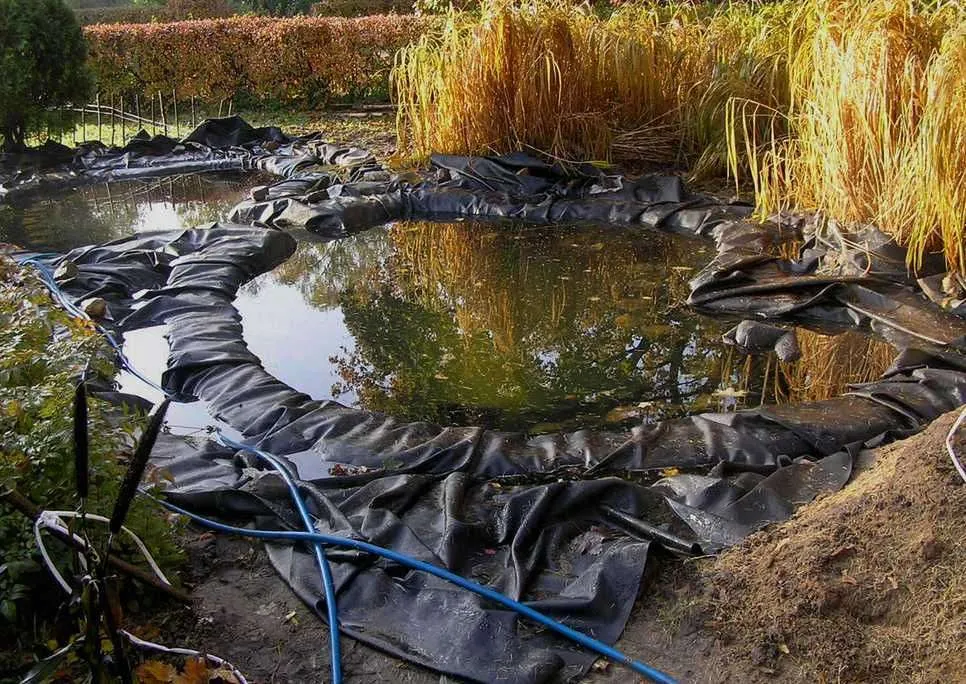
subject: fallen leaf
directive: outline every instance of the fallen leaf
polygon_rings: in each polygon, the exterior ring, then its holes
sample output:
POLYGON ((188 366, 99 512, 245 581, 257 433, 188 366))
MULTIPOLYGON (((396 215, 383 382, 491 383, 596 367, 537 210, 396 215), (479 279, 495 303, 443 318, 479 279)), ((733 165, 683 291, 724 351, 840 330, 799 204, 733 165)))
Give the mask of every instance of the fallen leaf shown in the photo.
POLYGON ((209 680, 209 671, 205 659, 199 657, 186 660, 182 673, 176 678, 172 684, 208 684, 209 680))
POLYGON ((136 678, 139 684, 173 684, 178 674, 174 666, 164 662, 156 660, 149 660, 140 664, 135 671, 136 678))

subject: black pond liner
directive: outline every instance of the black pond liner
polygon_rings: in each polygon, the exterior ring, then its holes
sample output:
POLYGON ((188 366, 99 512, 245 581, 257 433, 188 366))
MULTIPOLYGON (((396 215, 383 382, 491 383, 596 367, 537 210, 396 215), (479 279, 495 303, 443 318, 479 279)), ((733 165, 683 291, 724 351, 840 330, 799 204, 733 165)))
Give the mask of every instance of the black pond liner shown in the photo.
MULTIPOLYGON (((328 146, 315 137, 288 139, 274 129, 256 130, 234 118, 207 122, 183 144, 142 140, 118 151, 102 151, 95 166, 82 154, 51 171, 6 176, 7 193, 63 182, 180 170, 202 158, 276 173, 282 181, 257 189, 231 212, 232 222, 182 231, 148 233, 41 259, 61 272, 61 288, 78 301, 95 296, 107 300, 110 325, 119 332, 166 324, 170 351, 163 387, 183 400, 203 399, 215 417, 241 431, 249 444, 271 453, 344 464, 337 475, 300 483, 320 531, 365 540, 460 573, 609 644, 618 640, 637 597, 652 546, 714 553, 762 526, 788 518, 796 506, 848 482, 858 450, 916 431, 941 414, 966 404, 966 321, 938 309, 909 282, 896 247, 872 228, 853 250, 810 237, 796 262, 767 255, 774 244, 811 235, 807 219, 786 217, 762 223, 750 221, 750 208, 687 192, 677 177, 653 175, 633 180, 585 168, 564 170, 520 154, 499 158, 434 157, 431 170, 420 176, 392 177, 361 150, 328 146), (234 299, 240 285, 286 261, 297 245, 285 228, 300 227, 334 237, 398 219, 458 217, 508 218, 539 223, 587 221, 618 226, 645 226, 714 239, 718 255, 693 281, 689 303, 707 312, 755 317, 728 336, 745 351, 795 353, 787 330, 760 323, 763 318, 875 330, 898 347, 897 359, 881 379, 826 401, 690 416, 617 433, 585 430, 545 436, 415 422, 313 399, 272 377, 246 346, 234 299), (657 479, 659 470, 671 467, 689 472, 657 479)), ((446 582, 350 551, 330 550, 344 632, 382 650, 446 674, 485 682, 536 682, 584 674, 595 657, 446 582)), ((166 496, 198 514, 269 529, 301 527, 282 482, 247 455, 217 444, 163 435, 152 457, 176 478, 166 496)), ((311 550, 303 545, 266 544, 271 562, 302 599, 324 617, 321 585, 311 550)))

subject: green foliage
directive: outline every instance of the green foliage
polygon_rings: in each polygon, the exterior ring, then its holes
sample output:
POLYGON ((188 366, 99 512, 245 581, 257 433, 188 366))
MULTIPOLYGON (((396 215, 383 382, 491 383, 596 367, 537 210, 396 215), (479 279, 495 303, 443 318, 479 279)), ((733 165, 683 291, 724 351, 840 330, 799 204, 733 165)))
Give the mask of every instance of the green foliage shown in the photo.
POLYGON ((307 15, 313 3, 312 0, 243 0, 241 4, 246 8, 256 14, 275 17, 286 16, 307 15))
POLYGON ((46 108, 85 100, 90 90, 90 81, 85 68, 86 50, 84 38, 73 12, 60 0, 0 0, 0 135, 3 139, 3 147, 8 150, 22 148, 29 130, 47 123, 46 108))
MULTIPOLYGON (((46 290, 33 273, 0 261, 0 490, 14 488, 45 509, 75 509, 72 437, 72 406, 74 387, 88 363, 94 372, 110 376, 113 370, 109 349, 100 335, 84 322, 72 319, 52 304, 46 290)), ((143 419, 139 416, 120 414, 116 408, 92 398, 89 409, 91 488, 88 511, 109 516, 124 472, 124 459, 132 450, 143 419)), ((20 513, 0 506, 0 620, 23 620, 45 575, 40 566, 29 523, 20 513)), ((136 501, 128 522, 162 563, 170 565, 179 558, 170 523, 153 508, 136 501)))

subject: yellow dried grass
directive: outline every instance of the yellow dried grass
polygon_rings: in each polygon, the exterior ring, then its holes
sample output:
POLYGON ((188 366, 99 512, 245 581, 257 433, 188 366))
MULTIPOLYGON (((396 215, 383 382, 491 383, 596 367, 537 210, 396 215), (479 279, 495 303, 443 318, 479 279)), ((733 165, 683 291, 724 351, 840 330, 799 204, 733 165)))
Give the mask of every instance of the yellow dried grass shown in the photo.
POLYGON ((942 250, 950 268, 966 274, 966 15, 961 2, 913 2, 909 0, 809 0, 805 2, 737 3, 719 6, 646 4, 623 8, 604 19, 567 3, 491 1, 475 16, 452 13, 441 32, 428 35, 397 55, 393 76, 401 149, 418 160, 434 151, 467 154, 536 150, 557 158, 614 161, 645 161, 686 166, 694 178, 731 174, 752 181, 761 214, 788 208, 820 210, 842 222, 875 222, 908 248, 910 266, 917 269, 927 253, 942 250))
POLYGON ((843 223, 872 223, 886 230, 908 249, 910 267, 918 270, 926 253, 942 250, 950 268, 966 274, 966 16, 960 3, 928 7, 897 0, 813 0, 803 5, 798 14, 799 37, 790 43, 788 64, 790 97, 787 110, 772 110, 755 101, 731 102, 731 163, 734 171, 750 167, 761 214, 791 208, 819 210, 843 223))

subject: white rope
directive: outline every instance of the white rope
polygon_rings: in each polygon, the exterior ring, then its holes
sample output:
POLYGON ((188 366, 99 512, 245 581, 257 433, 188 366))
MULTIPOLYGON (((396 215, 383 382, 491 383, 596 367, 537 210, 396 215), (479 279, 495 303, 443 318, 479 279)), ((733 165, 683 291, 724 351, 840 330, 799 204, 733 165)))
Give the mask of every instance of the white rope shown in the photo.
POLYGON ((962 479, 966 482, 966 470, 955 452, 953 444, 954 435, 956 434, 966 417, 966 407, 964 407, 948 434, 945 441, 948 452, 957 471, 962 479))
POLYGON ((186 648, 172 647, 168 647, 139 638, 122 629, 118 632, 124 636, 135 646, 143 649, 156 651, 168 654, 203 658, 219 667, 224 667, 228 669, 240 684, 247 684, 247 681, 241 672, 234 667, 231 663, 217 656, 186 648))
MULTIPOLYGON (((74 511, 42 511, 34 523, 34 535, 42 557, 50 573, 67 594, 71 594, 72 590, 53 562, 47 550, 41 534, 42 529, 53 529, 65 534, 69 534, 72 538, 86 549, 88 543, 76 534, 72 534, 63 522, 62 518, 76 518, 81 517, 81 513, 74 511)), ((126 526, 122 526, 121 530, 128 535, 141 553, 154 573, 164 584, 171 586, 170 582, 164 574, 142 540, 126 526)), ((87 513, 85 519, 106 524, 110 522, 108 518, 100 515, 87 513)), ((81 563, 86 562, 81 555, 81 563)))

